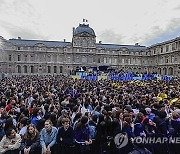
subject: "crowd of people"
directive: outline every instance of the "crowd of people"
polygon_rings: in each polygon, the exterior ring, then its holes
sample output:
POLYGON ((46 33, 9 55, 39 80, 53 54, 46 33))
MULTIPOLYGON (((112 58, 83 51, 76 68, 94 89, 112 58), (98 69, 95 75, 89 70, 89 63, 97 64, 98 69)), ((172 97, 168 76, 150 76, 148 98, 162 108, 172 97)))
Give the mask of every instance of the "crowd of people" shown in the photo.
POLYGON ((7 78, 1 79, 0 84, 0 154, 41 154, 86 154, 90 153, 95 154, 117 154, 121 153, 126 154, 146 154, 155 153, 164 154, 178 154, 180 150, 180 146, 174 143, 144 144, 139 144, 132 141, 136 137, 140 137, 144 138, 149 137, 180 137, 180 79, 178 78, 168 81, 159 80, 139 81, 111 81, 107 80, 91 81, 79 79, 73 79, 69 77, 61 76, 18 76, 20 77, 7 78), (120 133, 126 134, 129 142, 123 147, 119 148, 114 141, 115 136, 120 133))

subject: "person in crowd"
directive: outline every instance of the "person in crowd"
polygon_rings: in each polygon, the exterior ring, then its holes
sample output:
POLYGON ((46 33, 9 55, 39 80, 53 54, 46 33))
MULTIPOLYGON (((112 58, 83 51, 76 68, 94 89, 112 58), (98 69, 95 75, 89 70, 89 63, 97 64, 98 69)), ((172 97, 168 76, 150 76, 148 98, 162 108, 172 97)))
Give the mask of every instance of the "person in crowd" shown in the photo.
POLYGON ((21 150, 21 154, 37 154, 41 153, 40 138, 39 132, 38 131, 34 125, 33 124, 29 124, 27 127, 27 129, 22 139, 21 148, 19 148, 23 150, 21 150))
POLYGON ((155 116, 155 114, 151 112, 151 108, 145 108, 146 113, 146 117, 149 119, 153 120, 153 119, 155 116))
POLYGON ((72 148, 74 145, 74 133, 73 129, 70 125, 70 119, 66 118, 64 118, 63 117, 62 122, 63 127, 60 127, 57 134, 57 138, 56 141, 58 145, 58 149, 60 149, 57 151, 61 151, 62 154, 70 154, 72 150, 72 148))
POLYGON ((145 117, 144 117, 143 113, 139 112, 136 116, 134 123, 134 135, 137 136, 145 137, 146 135, 144 131, 144 127, 142 123, 142 121, 143 121, 145 117))
POLYGON ((40 134, 40 142, 42 149, 42 153, 45 154, 55 153, 55 146, 57 134, 57 128, 52 126, 53 125, 51 121, 50 120, 46 120, 44 125, 45 125, 40 134))
POLYGON ((12 128, 8 128, 5 133, 5 135, 2 139, 0 143, 0 150, 1 154, 19 154, 19 148, 21 144, 21 137, 20 135, 16 133, 16 130, 12 128))
POLYGON ((75 140, 77 144, 78 142, 78 146, 79 144, 81 154, 89 153, 90 151, 90 146, 88 145, 92 144, 92 141, 90 137, 90 132, 88 124, 88 117, 84 116, 83 116, 80 121, 77 125, 75 129, 75 140))
POLYGON ((36 109, 35 107, 33 111, 31 123, 35 125, 36 127, 38 123, 41 118, 40 114, 41 112, 39 108, 37 106, 36 109))
POLYGON ((21 136, 25 136, 24 135, 26 132, 29 122, 29 118, 28 117, 24 117, 20 120, 19 126, 20 130, 19 133, 21 136))
POLYGON ((73 129, 75 130, 76 127, 78 123, 79 123, 82 116, 82 113, 80 112, 78 112, 75 116, 73 120, 73 129))

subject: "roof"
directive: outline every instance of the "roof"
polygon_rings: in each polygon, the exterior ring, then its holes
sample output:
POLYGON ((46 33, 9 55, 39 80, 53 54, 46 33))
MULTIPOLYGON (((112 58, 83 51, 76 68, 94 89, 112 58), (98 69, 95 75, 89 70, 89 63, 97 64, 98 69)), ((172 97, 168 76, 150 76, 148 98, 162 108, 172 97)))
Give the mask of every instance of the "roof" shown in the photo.
MULTIPOLYGON (((37 40, 33 40, 17 39, 9 39, 8 42, 16 46, 20 46, 18 47, 25 46, 34 46, 40 44, 42 44, 47 47, 64 47, 73 45, 71 43, 71 42, 55 41, 51 41, 37 40)), ((126 48, 130 50, 146 50, 147 48, 148 47, 137 45, 125 45, 109 44, 105 44, 97 43, 96 46, 97 48, 101 48, 108 49, 118 50, 122 48, 126 48)))
POLYGON ((145 50, 148 48, 146 46, 134 45, 124 45, 110 44, 102 44, 98 43, 100 44, 96 44, 96 47, 100 48, 111 49, 117 50, 122 48, 126 48, 130 50, 145 50))
POLYGON ((176 37, 176 38, 169 40, 159 43, 154 44, 148 47, 149 48, 150 48, 163 45, 166 44, 171 43, 175 41, 179 41, 180 39, 180 37, 176 37))
POLYGON ((75 35, 85 32, 86 32, 92 35, 93 36, 95 36, 95 33, 93 29, 89 27, 89 24, 79 24, 79 26, 75 29, 74 34, 75 35))
POLYGON ((71 45, 71 42, 55 41, 49 41, 37 40, 33 40, 17 39, 9 39, 8 42, 16 46, 35 46, 37 44, 42 44, 46 46, 47 47, 63 47, 71 45))

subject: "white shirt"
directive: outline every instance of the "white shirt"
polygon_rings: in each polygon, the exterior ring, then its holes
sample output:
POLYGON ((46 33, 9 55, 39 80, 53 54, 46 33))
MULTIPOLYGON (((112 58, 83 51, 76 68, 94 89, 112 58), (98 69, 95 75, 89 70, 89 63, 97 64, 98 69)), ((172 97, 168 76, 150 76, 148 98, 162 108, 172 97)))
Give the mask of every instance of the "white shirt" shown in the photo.
POLYGON ((24 126, 23 129, 22 127, 19 133, 20 135, 24 135, 26 133, 27 127, 28 126, 24 126))

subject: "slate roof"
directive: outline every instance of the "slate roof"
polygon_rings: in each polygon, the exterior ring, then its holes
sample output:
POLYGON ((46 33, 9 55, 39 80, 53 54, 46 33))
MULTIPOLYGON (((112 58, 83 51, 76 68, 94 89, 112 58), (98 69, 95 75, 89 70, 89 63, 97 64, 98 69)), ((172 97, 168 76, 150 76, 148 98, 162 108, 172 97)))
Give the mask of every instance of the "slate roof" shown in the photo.
MULTIPOLYGON (((8 42, 16 46, 20 46, 18 47, 25 46, 34 46, 38 44, 42 44, 46 46, 47 47, 62 47, 71 46, 72 44, 71 42, 55 41, 49 41, 37 40, 33 40, 17 39, 9 39, 8 42)), ((130 50, 142 50, 142 51, 147 49, 148 48, 144 46, 134 45, 126 45, 110 44, 103 44, 97 43, 96 46, 98 48, 109 49, 116 50, 124 48, 126 48, 130 50)))
POLYGON ((97 49, 98 48, 111 49, 117 50, 122 48, 126 48, 130 50, 142 50, 142 51, 147 49, 147 47, 146 46, 134 45, 124 45, 110 44, 96 44, 97 49))
POLYGON ((46 46, 47 47, 63 47, 71 45, 71 42, 55 41, 50 41, 36 40, 32 40, 16 39, 9 39, 8 42, 16 46, 35 46, 37 44, 42 44, 46 46))

